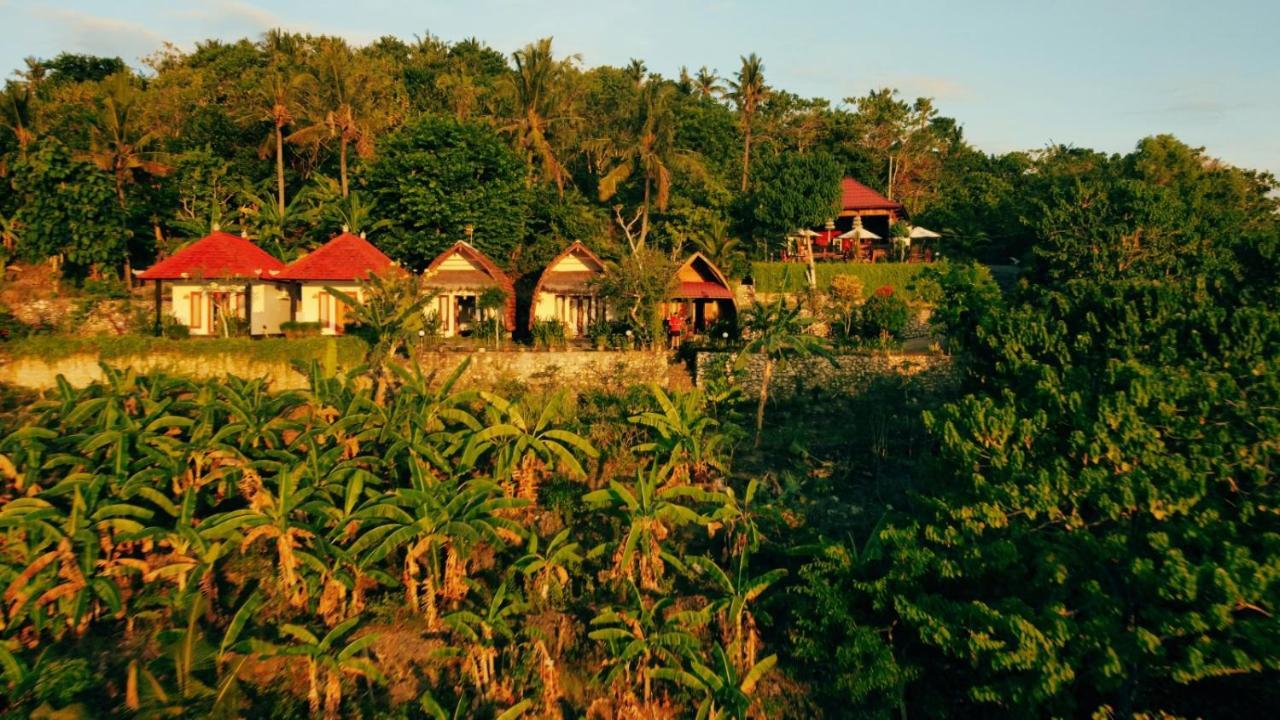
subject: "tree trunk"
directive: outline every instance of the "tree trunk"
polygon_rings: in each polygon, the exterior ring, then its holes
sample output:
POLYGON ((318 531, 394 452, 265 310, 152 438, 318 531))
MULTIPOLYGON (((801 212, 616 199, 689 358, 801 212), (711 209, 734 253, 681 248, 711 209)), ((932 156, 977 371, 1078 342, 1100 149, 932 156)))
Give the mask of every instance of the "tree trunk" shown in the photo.
POLYGON ((775 361, 766 357, 762 373, 760 390, 756 418, 756 433, 754 446, 757 450, 761 444, 763 429, 765 408, 766 406, 769 386, 773 372, 775 361))
POLYGON ((283 221, 285 210, 285 182, 283 156, 283 139, 281 126, 277 123, 275 127, 276 149, 276 169, 278 196, 278 217, 283 221))
POLYGON ((644 247, 649 226, 649 213, 651 184, 647 175, 645 176, 641 226, 636 247, 637 250, 644 247))
POLYGON ((347 198, 349 193, 348 186, 347 163, 347 139, 344 137, 340 139, 340 172, 342 197, 347 198))
POLYGON ((748 190, 750 153, 752 140, 752 131, 749 113, 745 119, 744 128, 744 145, 741 190, 744 194, 748 190))
MULTIPOLYGON (((131 270, 131 265, 128 246, 126 241, 123 269, 123 278, 126 288, 132 290, 133 288, 133 280, 131 270)), ((124 190, 123 177, 116 172, 115 181, 117 198, 122 212, 126 212, 127 206, 124 190)))

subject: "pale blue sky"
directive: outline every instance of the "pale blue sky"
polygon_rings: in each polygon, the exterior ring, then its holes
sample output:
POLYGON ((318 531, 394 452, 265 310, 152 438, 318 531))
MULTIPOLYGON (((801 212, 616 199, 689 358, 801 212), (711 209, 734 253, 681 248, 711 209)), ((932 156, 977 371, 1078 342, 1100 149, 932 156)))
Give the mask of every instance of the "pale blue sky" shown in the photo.
POLYGON ((462 2, 366 0, 123 0, 31 2, 0 0, 0 26, 6 29, 0 65, 7 72, 19 67, 24 56, 49 57, 62 50, 119 56, 133 64, 168 40, 186 48, 199 38, 256 36, 273 25, 301 31, 339 34, 360 43, 388 33, 406 38, 429 32, 449 41, 474 36, 507 53, 540 36, 553 35, 560 53, 580 53, 587 64, 623 64, 635 56, 669 77, 683 64, 693 69, 705 64, 729 75, 743 53, 754 51, 764 58, 768 82, 803 95, 839 99, 885 85, 936 98, 943 113, 959 119, 972 143, 988 151, 1035 148, 1056 142, 1124 152, 1144 135, 1168 131, 1234 164, 1280 172, 1280 0, 863 0, 613 0, 466 0, 462 2))

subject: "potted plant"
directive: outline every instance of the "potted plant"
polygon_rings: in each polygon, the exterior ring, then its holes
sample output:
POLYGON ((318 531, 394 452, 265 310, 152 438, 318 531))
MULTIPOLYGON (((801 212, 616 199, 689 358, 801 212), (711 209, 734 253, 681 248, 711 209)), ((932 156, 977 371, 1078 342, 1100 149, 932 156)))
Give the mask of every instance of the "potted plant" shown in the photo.
POLYGON ((603 351, 607 349, 611 332, 611 325, 601 317, 589 324, 587 328, 587 335, 592 341, 594 348, 598 351, 603 351))

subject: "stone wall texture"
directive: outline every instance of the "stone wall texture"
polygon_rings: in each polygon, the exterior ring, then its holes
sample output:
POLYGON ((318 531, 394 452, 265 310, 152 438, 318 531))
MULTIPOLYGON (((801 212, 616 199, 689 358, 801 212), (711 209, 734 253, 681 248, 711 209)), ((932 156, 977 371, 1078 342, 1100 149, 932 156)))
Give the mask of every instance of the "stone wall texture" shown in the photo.
POLYGON ((517 383, 536 388, 550 389, 563 388, 575 393, 590 389, 619 390, 631 385, 646 383, 666 384, 668 369, 667 358, 664 352, 632 351, 556 351, 546 352, 529 350, 522 352, 422 352, 417 356, 423 371, 441 378, 446 377, 468 356, 471 361, 459 382, 462 387, 498 387, 508 383, 517 383))
MULTIPOLYGON (((564 351, 560 352, 424 352, 417 357, 424 372, 442 380, 468 358, 472 360, 460 380, 460 386, 490 388, 512 383, 547 389, 564 388, 574 393, 589 389, 615 390, 642 383, 666 383, 669 372, 665 353, 641 352, 564 351)), ((299 389, 307 387, 307 378, 285 362, 254 361, 224 353, 178 356, 157 353, 145 356, 111 358, 107 363, 115 367, 130 367, 142 372, 161 372, 198 379, 218 378, 230 374, 245 378, 266 377, 275 389, 299 389)), ((76 354, 61 358, 0 357, 0 383, 39 390, 56 387, 56 378, 61 374, 74 386, 81 387, 104 379, 98 356, 89 354, 76 354)))
MULTIPOLYGON (((854 395, 878 380, 897 377, 913 378, 937 389, 955 380, 950 356, 929 353, 866 353, 835 355, 836 366, 821 358, 794 359, 776 366, 769 392, 776 396, 795 396, 816 392, 854 395)), ((715 352, 699 352, 695 359, 695 382, 701 388, 712 378, 732 371, 737 356, 733 353, 715 352)), ((758 393, 764 365, 759 356, 749 356, 742 366, 744 391, 750 394, 758 393)))

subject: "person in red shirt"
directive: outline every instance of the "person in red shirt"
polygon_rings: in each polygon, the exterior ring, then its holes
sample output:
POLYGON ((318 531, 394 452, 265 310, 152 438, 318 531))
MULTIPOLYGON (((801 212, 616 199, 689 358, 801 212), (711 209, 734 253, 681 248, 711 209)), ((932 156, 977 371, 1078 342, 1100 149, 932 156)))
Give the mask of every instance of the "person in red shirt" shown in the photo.
POLYGON ((671 312, 666 321, 671 348, 678 349, 684 330, 684 319, 679 310, 671 312))

